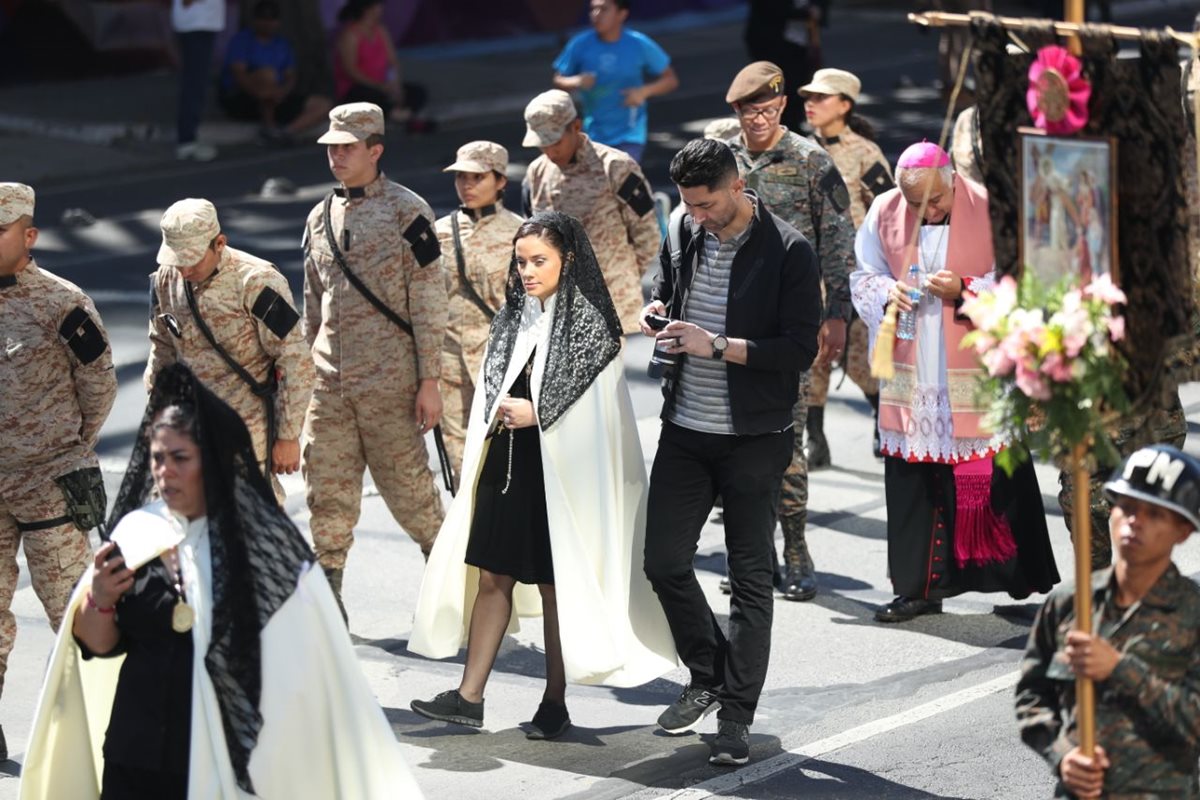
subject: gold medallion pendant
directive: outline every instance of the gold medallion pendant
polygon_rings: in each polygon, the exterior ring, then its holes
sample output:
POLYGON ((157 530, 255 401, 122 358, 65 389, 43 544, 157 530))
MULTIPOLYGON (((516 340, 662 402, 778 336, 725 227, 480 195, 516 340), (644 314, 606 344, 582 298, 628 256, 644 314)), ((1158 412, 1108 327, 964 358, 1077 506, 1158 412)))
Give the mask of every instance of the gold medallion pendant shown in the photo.
POLYGON ((191 630, 194 623, 195 613, 192 607, 188 604, 180 597, 173 610, 172 617, 172 627, 175 632, 180 633, 185 633, 191 630))

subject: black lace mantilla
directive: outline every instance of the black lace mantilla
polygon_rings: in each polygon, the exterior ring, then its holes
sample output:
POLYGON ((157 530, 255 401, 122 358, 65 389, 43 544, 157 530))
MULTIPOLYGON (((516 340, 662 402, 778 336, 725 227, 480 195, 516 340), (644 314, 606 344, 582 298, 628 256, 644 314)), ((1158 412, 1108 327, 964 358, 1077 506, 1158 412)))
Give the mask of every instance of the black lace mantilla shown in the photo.
POLYGON ((212 635, 205 662, 219 702, 229 755, 238 784, 247 792, 255 791, 247 768, 263 722, 259 709, 262 675, 260 633, 280 606, 293 594, 302 571, 316 559, 304 538, 279 505, 259 467, 248 431, 238 415, 197 380, 187 367, 179 364, 165 368, 157 376, 107 529, 113 531, 122 517, 148 503, 154 488, 149 456, 149 428, 156 414, 170 404, 194 408, 203 467, 212 564, 212 635))
MULTIPOLYGON (((541 429, 546 431, 574 404, 621 349, 621 325, 590 242, 580 222, 569 215, 550 211, 536 213, 530 220, 557 231, 564 241, 563 266, 550 328, 545 371, 539 389, 537 415, 541 429)), ((489 347, 483 374, 486 408, 490 411, 505 388, 503 384, 520 329, 523 308, 526 298, 514 258, 510 261, 505 304, 491 324, 489 347)))

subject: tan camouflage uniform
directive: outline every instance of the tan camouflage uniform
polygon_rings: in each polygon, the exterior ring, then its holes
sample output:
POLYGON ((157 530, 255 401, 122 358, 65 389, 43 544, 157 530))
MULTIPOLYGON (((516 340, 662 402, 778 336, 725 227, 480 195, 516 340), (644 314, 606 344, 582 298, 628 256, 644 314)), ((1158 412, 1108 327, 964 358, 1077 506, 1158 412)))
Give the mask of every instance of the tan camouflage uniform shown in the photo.
MULTIPOLYGON (((530 216, 537 211, 554 210, 574 216, 581 221, 596 252, 609 290, 626 334, 640 331, 640 312, 644 305, 641 276, 658 260, 661 236, 650 188, 638 164, 624 152, 592 141, 584 134, 579 134, 580 142, 574 160, 563 170, 542 154, 529 165, 524 181, 525 213, 530 216)), ((531 129, 524 144, 532 147, 533 128, 559 130, 548 144, 561 138, 563 128, 575 119, 574 107, 565 91, 553 90, 536 97, 526 109, 526 120, 531 129)))
MULTIPOLYGON (((818 144, 785 129, 783 136, 773 149, 759 153, 750 153, 741 135, 728 141, 749 188, 763 200, 768 209, 800 231, 812 244, 820 262, 825 299, 825 319, 849 320, 851 313, 849 277, 855 266, 854 247, 855 230, 849 212, 850 199, 845 185, 832 158, 818 144)), ((806 429, 810 372, 801 375, 800 399, 794 408, 795 446, 792 461, 785 472, 779 513, 785 533, 785 560, 794 567, 804 556, 800 548, 787 540, 804 541, 788 535, 789 527, 802 531, 807 518, 808 471, 801 433, 806 429)))
POLYGON ((349 267, 381 301, 414 327, 415 338, 398 329, 347 280, 335 262, 326 238, 322 202, 308 215, 304 249, 306 332, 316 366, 316 383, 307 416, 304 455, 306 489, 316 554, 326 570, 343 569, 360 513, 363 472, 369 467, 374 483, 394 517, 425 553, 431 548, 444 515, 424 441, 415 424, 415 401, 420 379, 439 379, 447 315, 445 282, 438 267, 439 248, 433 230, 434 215, 428 204, 413 192, 381 175, 361 190, 339 189, 331 210, 332 231, 349 267))
MULTIPOLYGON (((100 430, 116 398, 117 384, 108 339, 92 301, 77 286, 40 269, 31 257, 25 267, 12 276, 0 276, 0 375, 0 427, 5 433, 0 453, 0 688, 17 632, 11 605, 18 583, 17 549, 24 548, 33 588, 54 630, 58 629, 73 587, 92 561, 87 533, 70 521, 67 500, 55 479, 77 470, 99 467, 95 449, 100 430)), ((0 227, 33 212, 33 190, 18 184, 0 184, 0 227)))
POLYGON ((452 218, 457 219, 462 246, 466 276, 480 298, 495 312, 505 303, 505 290, 513 248, 512 238, 524 219, 498 204, 474 211, 458 210, 438 220, 435 227, 441 246, 441 265, 449 298, 449 314, 443 351, 440 383, 444 405, 442 426, 447 450, 457 478, 461 470, 468 418, 489 335, 490 320, 462 288, 452 233, 452 218))
MULTIPOLYGON (((860 227, 874 198, 894 186, 890 167, 878 145, 847 128, 838 136, 826 138, 813 137, 833 159, 849 191, 851 216, 856 230, 860 227)), ((847 345, 843 363, 848 377, 868 396, 878 395, 878 381, 871 377, 868 357, 869 339, 866 325, 855 319, 847 333, 847 345)), ((812 366, 812 382, 808 403, 809 407, 825 405, 829 388, 832 364, 812 366)))
MULTIPOLYGON (((265 383, 273 367, 279 381, 275 401, 276 440, 299 440, 311 393, 314 369, 287 280, 273 264, 226 245, 214 274, 192 287, 201 316, 220 345, 260 384, 265 383)), ((265 466, 269 460, 267 418, 264 403, 211 346, 195 322, 185 295, 185 282, 176 266, 164 264, 152 275, 151 317, 149 325, 151 348, 144 378, 148 391, 160 370, 176 362, 185 362, 197 377, 241 416, 249 431, 259 462, 265 466)), ((276 477, 270 476, 278 497, 285 497, 276 477)))
MULTIPOLYGON (((1096 744, 1104 749, 1112 765, 1104 772, 1103 797, 1113 800, 1147 800, 1196 798, 1200 695, 1200 589, 1172 563, 1141 601, 1127 610, 1116 607, 1113 573, 1107 568, 1092 575, 1092 606, 1097 632, 1119 651, 1121 657, 1109 678, 1096 684, 1096 744)), ((1022 740, 1047 761, 1056 777, 1063 757, 1078 745, 1075 678, 1064 659, 1066 637, 1074 625, 1074 586, 1063 585, 1054 590, 1036 616, 1021 666, 1021 676, 1016 689, 1016 714, 1022 740)), ((1054 797, 1070 797, 1060 782, 1054 797)))

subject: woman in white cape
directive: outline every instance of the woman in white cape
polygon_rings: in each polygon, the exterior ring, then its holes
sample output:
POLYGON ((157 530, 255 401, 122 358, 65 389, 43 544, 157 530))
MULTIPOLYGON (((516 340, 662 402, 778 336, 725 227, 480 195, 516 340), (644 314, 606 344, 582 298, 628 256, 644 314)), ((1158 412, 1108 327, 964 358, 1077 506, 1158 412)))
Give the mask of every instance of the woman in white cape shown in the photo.
POLYGON ((647 481, 634 413, 622 369, 620 323, 587 236, 577 219, 557 212, 541 212, 516 231, 505 304, 494 319, 469 423, 461 484, 430 555, 420 591, 409 650, 434 658, 454 657, 466 643, 467 661, 459 688, 411 704, 414 711, 426 717, 476 727, 483 725, 483 692, 503 636, 524 616, 544 615, 547 685, 528 737, 555 738, 571 725, 564 701, 566 682, 628 686, 643 684, 674 668, 677 662, 667 621, 642 569, 647 481))
POLYGON ((185 366, 173 365, 158 376, 110 522, 111 541, 104 543, 75 591, 59 634, 40 698, 22 775, 19 797, 31 800, 154 798, 158 800, 240 800, 244 798, 420 798, 393 733, 360 670, 330 589, 306 542, 278 504, 257 463, 246 428, 236 413, 200 384, 185 366), (153 487, 162 499, 146 505, 153 487))

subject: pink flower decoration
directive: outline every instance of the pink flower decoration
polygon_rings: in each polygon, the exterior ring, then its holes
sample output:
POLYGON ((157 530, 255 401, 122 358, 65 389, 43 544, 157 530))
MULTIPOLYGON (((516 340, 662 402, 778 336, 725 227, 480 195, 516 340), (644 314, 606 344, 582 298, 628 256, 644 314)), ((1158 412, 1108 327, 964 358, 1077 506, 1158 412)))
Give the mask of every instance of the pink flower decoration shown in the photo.
POLYGON ((1016 383, 1021 392, 1032 399, 1043 401, 1051 399, 1052 394, 1045 380, 1035 369, 1031 369, 1024 363, 1018 363, 1016 369, 1016 383))
POLYGON ((1066 383, 1071 381, 1073 377, 1072 364, 1059 353, 1049 353, 1045 359, 1041 368, 1041 372, 1053 381, 1060 383, 1066 383))
POLYGON ((1110 339, 1114 342, 1120 341, 1124 338, 1125 332, 1125 319, 1121 316, 1117 316, 1108 320, 1108 327, 1110 339))
POLYGON ((1111 276, 1106 273, 1100 275, 1084 288, 1083 292, 1086 297, 1098 299, 1110 306, 1127 303, 1127 298, 1124 292, 1112 282, 1111 276))
POLYGON ((1037 58, 1029 69, 1029 87, 1026 94, 1027 106, 1036 127, 1049 133, 1067 135, 1076 133, 1085 127, 1089 119, 1088 106, 1092 86, 1082 75, 1081 62, 1061 46, 1048 46, 1039 50, 1037 58))

